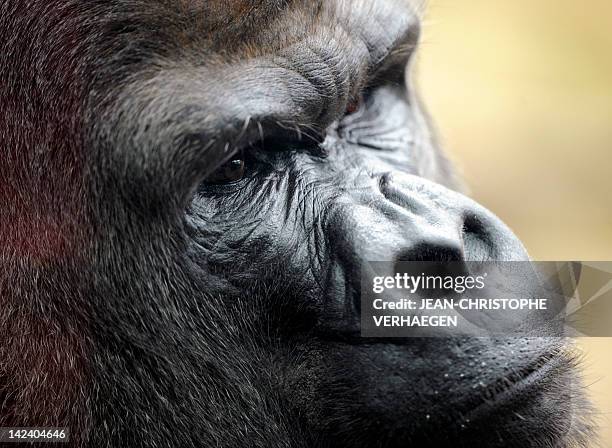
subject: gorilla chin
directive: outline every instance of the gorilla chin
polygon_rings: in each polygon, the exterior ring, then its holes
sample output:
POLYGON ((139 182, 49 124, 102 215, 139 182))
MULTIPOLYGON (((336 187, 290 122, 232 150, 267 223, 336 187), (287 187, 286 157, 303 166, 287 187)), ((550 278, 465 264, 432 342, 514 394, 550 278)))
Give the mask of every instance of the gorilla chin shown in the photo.
POLYGON ((381 339, 360 337, 360 273, 366 262, 529 260, 519 239, 488 210, 460 193, 452 167, 439 148, 407 73, 419 38, 418 2, 408 0, 241 0, 221 1, 111 0, 32 0, 0 3, 0 138, 8 154, 0 159, 0 171, 8 180, 0 187, 0 203, 6 204, 0 223, 0 427, 69 427, 71 447, 323 448, 328 447, 586 447, 591 437, 590 411, 571 350, 562 338, 437 338, 381 339))

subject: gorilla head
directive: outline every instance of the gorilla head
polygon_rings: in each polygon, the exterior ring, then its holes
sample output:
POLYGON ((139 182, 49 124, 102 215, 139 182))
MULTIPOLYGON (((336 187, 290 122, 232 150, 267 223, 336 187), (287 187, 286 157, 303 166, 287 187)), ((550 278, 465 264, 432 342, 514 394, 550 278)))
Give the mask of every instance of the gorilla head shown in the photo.
POLYGON ((359 337, 360 266, 371 260, 527 260, 527 254, 513 233, 488 211, 457 191, 451 168, 437 147, 405 73, 419 36, 416 6, 408 0, 207 0, 26 0, 0 2, 0 145, 5 153, 0 162, 2 216, 0 220, 0 426, 69 426, 73 446, 112 447, 374 447, 441 446, 566 447, 586 444, 588 425, 578 419, 576 406, 583 406, 575 369, 561 339, 369 339, 359 337))

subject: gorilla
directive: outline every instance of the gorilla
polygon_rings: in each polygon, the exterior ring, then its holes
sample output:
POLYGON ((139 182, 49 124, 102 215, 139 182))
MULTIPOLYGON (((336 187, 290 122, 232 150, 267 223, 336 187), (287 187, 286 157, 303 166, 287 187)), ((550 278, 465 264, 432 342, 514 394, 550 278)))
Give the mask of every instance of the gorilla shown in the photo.
POLYGON ((368 260, 529 260, 521 242, 490 212, 462 194, 452 167, 438 147, 407 71, 418 43, 420 5, 411 0, 4 0, 0 1, 0 359, 0 427, 68 427, 73 447, 423 447, 586 447, 593 431, 573 351, 562 338, 361 338, 359 328, 360 267, 368 260))

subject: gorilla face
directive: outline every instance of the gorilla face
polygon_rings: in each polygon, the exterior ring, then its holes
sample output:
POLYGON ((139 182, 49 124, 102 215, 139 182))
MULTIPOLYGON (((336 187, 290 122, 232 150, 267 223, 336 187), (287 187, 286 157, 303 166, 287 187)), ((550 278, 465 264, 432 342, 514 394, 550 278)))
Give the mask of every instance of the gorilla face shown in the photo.
POLYGON ((233 321, 246 317, 254 334, 250 342, 263 343, 262 349, 277 359, 266 367, 280 384, 277 388, 290 407, 331 446, 410 446, 428 442, 440 446, 467 446, 486 440, 486 446, 529 446, 552 441, 560 445, 568 432, 572 366, 559 340, 533 339, 375 340, 360 337, 360 309, 361 264, 373 260, 461 261, 466 260, 527 260, 527 254, 514 234, 491 213, 468 198, 420 176, 417 153, 424 150, 413 142, 424 140, 417 124, 418 110, 403 86, 383 85, 372 89, 359 109, 328 126, 321 143, 280 128, 280 136, 240 151, 199 185, 187 210, 185 227, 189 237, 189 256, 199 268, 219 279, 218 294, 239 307, 233 321))
MULTIPOLYGON (((40 110, 49 112, 49 98, 75 96, 76 109, 57 110, 52 126, 66 132, 40 134, 44 154, 57 162, 34 190, 49 198, 48 185, 60 192, 77 190, 69 202, 76 212, 56 214, 87 229, 65 236, 71 250, 55 258, 46 253, 43 275, 50 280, 24 289, 26 310, 43 309, 57 336, 26 342, 41 353, 53 353, 57 360, 40 368, 69 380, 45 383, 51 396, 26 413, 17 409, 42 393, 31 391, 3 401, 0 424, 71 426, 74 445, 107 446, 337 447, 456 446, 577 446, 585 443, 586 427, 574 414, 581 399, 573 363, 560 339, 370 339, 359 337, 361 264, 368 261, 528 260, 520 241, 493 214, 458 192, 450 166, 436 146, 405 73, 418 39, 418 19, 412 2, 398 0, 355 1, 149 2, 114 0, 84 6, 75 1, 58 2, 61 45, 76 47, 50 56, 72 68, 57 75, 56 92, 37 99, 27 82, 13 89, 26 92, 40 110), (56 160, 53 144, 76 156, 56 160), (76 74, 79 84, 67 90, 68 73, 76 74), (53 292, 40 295, 40 289, 51 284, 53 292)), ((16 359, 0 369, 0 396, 13 397, 27 376, 16 359)), ((6 308, 18 314, 13 336, 40 324, 17 312, 16 297, 6 308)), ((3 6, 13 29, 28 12, 3 6)), ((25 283, 42 268, 35 263, 14 275, 25 283)), ((52 14, 37 2, 32 2, 41 22, 52 14)), ((41 38, 34 46, 52 45, 41 38)))

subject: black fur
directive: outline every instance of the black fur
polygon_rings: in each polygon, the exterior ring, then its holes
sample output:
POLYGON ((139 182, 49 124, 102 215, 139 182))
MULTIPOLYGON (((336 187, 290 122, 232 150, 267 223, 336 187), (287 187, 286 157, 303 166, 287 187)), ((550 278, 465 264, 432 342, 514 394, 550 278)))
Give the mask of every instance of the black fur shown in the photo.
POLYGON ((526 259, 526 253, 514 235, 488 211, 451 189, 457 186, 450 167, 436 145, 404 70, 417 43, 419 21, 413 4, 400 0, 277 1, 215 0, 1 0, 0 5, 0 377, 0 426, 69 426, 74 447, 362 447, 431 446, 586 447, 591 432, 574 363, 559 339, 511 340, 432 339, 382 343, 355 337, 358 319, 353 306, 362 260, 434 257, 526 259), (242 148, 246 148, 247 176, 230 185, 210 185, 205 178, 242 148), (343 117, 346 106, 365 91, 366 105, 355 114, 343 117), (533 384, 513 387, 545 364, 550 371, 533 384), (466 234, 465 215, 479 223, 479 229, 466 234), (486 392, 473 390, 475 381, 490 385, 486 392), (490 399, 503 393, 508 397, 502 406, 490 399))

